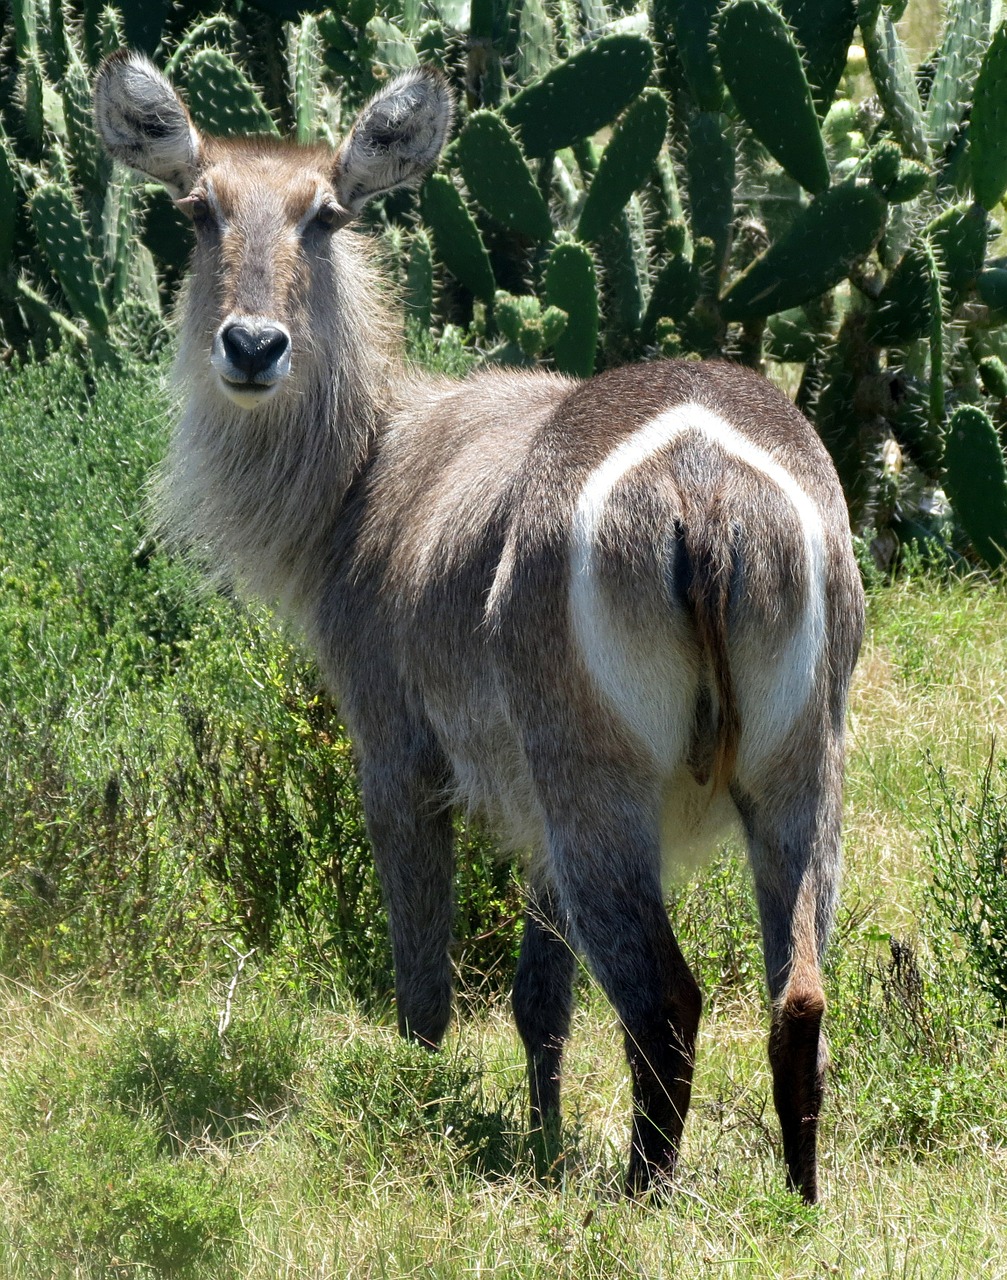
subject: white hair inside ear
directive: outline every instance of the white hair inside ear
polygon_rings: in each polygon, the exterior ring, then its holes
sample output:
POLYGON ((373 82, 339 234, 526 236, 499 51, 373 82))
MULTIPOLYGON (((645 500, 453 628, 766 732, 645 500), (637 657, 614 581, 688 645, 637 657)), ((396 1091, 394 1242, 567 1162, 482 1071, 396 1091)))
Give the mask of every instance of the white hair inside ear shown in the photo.
POLYGON ((334 183, 340 203, 355 214, 372 197, 398 187, 416 184, 435 164, 448 134, 453 114, 453 101, 445 78, 433 68, 419 68, 397 78, 365 106, 337 154, 334 183))
POLYGON ((110 154, 128 166, 161 182, 177 201, 190 191, 198 170, 201 146, 199 135, 172 85, 151 62, 141 55, 130 51, 119 51, 105 59, 97 76, 94 93, 94 112, 97 131, 110 154))

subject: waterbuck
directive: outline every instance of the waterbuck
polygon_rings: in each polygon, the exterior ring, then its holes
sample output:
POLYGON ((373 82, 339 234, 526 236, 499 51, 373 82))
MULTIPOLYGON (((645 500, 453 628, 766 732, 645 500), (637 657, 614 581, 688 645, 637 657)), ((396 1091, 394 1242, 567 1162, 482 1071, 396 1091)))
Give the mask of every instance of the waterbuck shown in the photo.
POLYGON ((533 1130, 558 1133, 560 1064, 569 1029, 575 951, 581 952, 621 1019, 635 1099, 626 1189, 637 1195, 672 1178, 689 1100, 701 997, 663 906, 662 872, 686 847, 709 842, 731 821, 744 830, 756 889, 772 1008, 769 1053, 789 1184, 811 1202, 817 1197, 816 1139, 826 1058, 820 964, 838 893, 845 700, 862 633, 863 602, 844 499, 828 454, 802 415, 762 378, 726 363, 658 362, 611 370, 583 383, 544 373, 498 370, 455 381, 405 370, 366 239, 343 229, 374 195, 418 182, 435 162, 451 123, 451 97, 439 73, 421 69, 394 80, 367 105, 336 152, 258 137, 222 140, 199 133, 168 81, 142 57, 124 51, 103 63, 95 88, 96 125, 111 155, 163 184, 194 224, 195 246, 181 308, 178 378, 185 397, 161 487, 166 522, 184 543, 198 545, 246 591, 276 602, 309 638, 355 742, 368 826, 389 912, 401 1032, 436 1047, 451 1015, 452 808, 484 812, 510 846, 525 851, 529 902, 513 994, 514 1015, 528 1055, 533 1130))

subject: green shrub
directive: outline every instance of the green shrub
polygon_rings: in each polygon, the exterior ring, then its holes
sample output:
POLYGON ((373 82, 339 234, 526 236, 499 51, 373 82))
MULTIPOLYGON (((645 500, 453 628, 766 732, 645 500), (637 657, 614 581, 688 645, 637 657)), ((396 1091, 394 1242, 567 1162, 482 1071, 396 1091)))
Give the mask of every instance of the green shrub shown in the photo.
POLYGON ((130 1116, 96 1099, 93 1090, 65 1075, 54 1088, 55 1063, 48 1063, 49 1071, 23 1081, 19 1090, 20 1127, 18 1159, 14 1170, 26 1211, 20 1228, 30 1235, 36 1250, 52 1258, 94 1267, 95 1262, 131 1268, 130 1274, 154 1277, 192 1277, 211 1264, 215 1278, 236 1274, 233 1254, 241 1236, 238 1202, 223 1175, 199 1158, 160 1159, 156 1127, 144 1117, 130 1116))
POLYGON ((831 984, 833 992, 828 1018, 835 1100, 856 1120, 861 1140, 868 1146, 919 1157, 931 1152, 956 1150, 973 1134, 982 1133, 994 1141, 1007 1140, 1007 1124, 987 1080, 990 1068, 1002 1058, 1003 1048, 989 1019, 988 1008, 960 965, 941 953, 944 940, 934 939, 936 956, 925 954, 916 942, 886 935, 888 956, 876 956, 874 935, 867 938, 869 953, 858 952, 848 939, 846 956, 837 963, 831 984))
POLYGON ((979 984, 998 1005, 1001 1019, 1007 1018, 1007 756, 995 761, 993 751, 972 795, 960 790, 950 782, 943 768, 933 770, 930 803, 932 819, 931 855, 934 874, 929 897, 948 928, 964 942, 967 956, 979 984))
MULTIPOLYGON (((335 980, 360 998, 385 1003, 391 988, 391 960, 379 888, 367 840, 349 746, 315 668, 266 613, 200 588, 192 567, 166 556, 146 532, 144 479, 163 450, 167 421, 160 369, 137 365, 117 379, 56 355, 49 365, 7 371, 0 406, 0 710, 6 725, 0 784, 0 966, 12 973, 112 976, 134 990, 171 990, 222 957, 226 940, 260 954, 288 949, 301 970, 326 985, 335 980)), ((480 832, 459 830, 457 949, 466 994, 477 995, 508 985, 517 943, 520 895, 511 871, 480 832)), ((466 360, 464 349, 445 339, 425 354, 440 364, 466 360)))
POLYGON ((221 1035, 217 1022, 209 1017, 187 1019, 174 1013, 155 1023, 147 1017, 122 1024, 95 1065, 95 1095, 133 1118, 142 1118, 154 1125, 160 1150, 180 1150, 193 1140, 223 1141, 260 1128, 264 1120, 287 1105, 301 1050, 300 1027, 291 1014, 235 1018, 221 1035))
POLYGON ((670 914, 680 946, 703 991, 706 1008, 712 1008, 719 1000, 741 993, 762 993, 765 988, 760 926, 751 877, 744 855, 731 848, 726 848, 673 893, 670 914))

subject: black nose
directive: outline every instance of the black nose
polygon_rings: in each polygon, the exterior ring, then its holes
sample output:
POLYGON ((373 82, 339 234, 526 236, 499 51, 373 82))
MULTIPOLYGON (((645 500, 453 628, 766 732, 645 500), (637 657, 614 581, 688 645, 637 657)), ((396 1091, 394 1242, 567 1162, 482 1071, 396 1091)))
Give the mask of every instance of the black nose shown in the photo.
POLYGON ((225 354, 231 366, 250 380, 277 364, 286 352, 289 345, 289 337, 284 331, 274 326, 265 326, 254 329, 243 323, 233 323, 222 332, 221 338, 225 354))

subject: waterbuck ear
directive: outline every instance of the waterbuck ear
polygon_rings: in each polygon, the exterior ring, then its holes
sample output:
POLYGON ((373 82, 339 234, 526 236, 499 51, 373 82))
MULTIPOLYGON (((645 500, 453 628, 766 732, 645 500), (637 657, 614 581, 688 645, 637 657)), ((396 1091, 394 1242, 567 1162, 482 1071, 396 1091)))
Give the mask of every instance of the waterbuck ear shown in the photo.
POLYGON ((333 181, 338 199, 345 209, 355 214, 375 195, 398 187, 417 183, 435 163, 449 131, 453 113, 453 99, 446 81, 439 71, 431 68, 420 68, 399 76, 364 108, 337 154, 333 181))
POLYGON ((133 168, 161 182, 176 200, 186 196, 192 188, 199 167, 200 139, 186 109, 165 77, 143 55, 121 49, 105 59, 97 75, 94 91, 94 114, 98 133, 111 155, 133 168))

